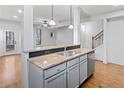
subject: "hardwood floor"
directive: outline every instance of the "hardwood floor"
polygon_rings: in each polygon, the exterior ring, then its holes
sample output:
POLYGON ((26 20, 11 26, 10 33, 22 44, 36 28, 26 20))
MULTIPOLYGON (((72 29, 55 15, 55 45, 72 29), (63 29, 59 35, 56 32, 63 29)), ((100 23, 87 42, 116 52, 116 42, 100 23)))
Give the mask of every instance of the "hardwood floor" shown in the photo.
POLYGON ((7 87, 5 88, 16 87, 20 87, 21 83, 21 77, 20 79, 21 75, 20 72, 21 74, 21 60, 20 55, 13 55, 11 56, 0 57, 0 87, 5 87, 3 88, 7 87))
POLYGON ((117 65, 109 63, 108 64, 104 64, 101 62, 96 61, 95 64, 95 71, 94 75, 84 82, 81 87, 88 88, 124 88, 124 66, 117 65))
MULTIPOLYGON (((124 87, 124 66, 117 65, 108 63, 107 65, 102 63, 103 62, 96 61, 95 64, 95 71, 94 75, 84 82, 81 86, 83 88, 118 88, 118 87, 120 88, 124 87)), ((20 55, 14 55, 10 56, 0 57, 0 87, 5 87, 7 88, 12 87, 20 87, 21 83, 21 59, 20 55)))

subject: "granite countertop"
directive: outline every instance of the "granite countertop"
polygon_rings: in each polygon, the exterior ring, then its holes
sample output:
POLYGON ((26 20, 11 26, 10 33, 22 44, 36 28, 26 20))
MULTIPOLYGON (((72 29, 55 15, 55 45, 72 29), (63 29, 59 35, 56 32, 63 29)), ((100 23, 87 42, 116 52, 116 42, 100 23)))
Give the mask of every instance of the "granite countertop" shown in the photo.
POLYGON ((52 45, 48 46, 44 46, 35 48, 29 50, 25 50, 22 52, 28 53, 29 52, 33 52, 43 50, 53 49, 57 48, 61 48, 71 46, 77 46, 75 45, 69 44, 71 45, 65 45, 67 46, 63 45, 56 45, 50 46, 52 45))
POLYGON ((73 56, 69 56, 59 55, 58 52, 56 53, 46 55, 37 57, 31 58, 28 60, 33 64, 34 64, 43 70, 47 69, 51 67, 62 63, 68 61, 72 59, 80 56, 90 52, 95 50, 93 49, 88 49, 82 48, 84 49, 81 48, 77 48, 79 49, 68 50, 71 51, 79 52, 79 53, 73 56))

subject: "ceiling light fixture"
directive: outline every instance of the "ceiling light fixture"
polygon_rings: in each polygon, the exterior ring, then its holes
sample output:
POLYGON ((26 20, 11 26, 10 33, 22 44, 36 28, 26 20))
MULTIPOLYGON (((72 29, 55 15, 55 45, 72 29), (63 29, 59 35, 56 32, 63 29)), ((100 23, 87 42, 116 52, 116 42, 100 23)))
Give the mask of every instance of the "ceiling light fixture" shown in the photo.
POLYGON ((52 7, 52 17, 49 23, 49 25, 53 26, 57 24, 56 23, 53 18, 53 4, 52 7))
POLYGON ((67 28, 72 29, 74 28, 73 25, 68 25, 70 26, 67 28))
POLYGON ((85 31, 86 29, 86 25, 85 24, 81 24, 82 30, 85 31))
POLYGON ((43 24, 44 27, 47 27, 49 25, 47 24, 43 24))
POLYGON ((18 16, 13 16, 14 18, 18 18, 18 16))
POLYGON ((74 28, 72 24, 72 5, 70 5, 70 24, 68 28, 71 29, 73 29, 74 28))
POLYGON ((18 10, 18 13, 22 13, 22 10, 18 10))

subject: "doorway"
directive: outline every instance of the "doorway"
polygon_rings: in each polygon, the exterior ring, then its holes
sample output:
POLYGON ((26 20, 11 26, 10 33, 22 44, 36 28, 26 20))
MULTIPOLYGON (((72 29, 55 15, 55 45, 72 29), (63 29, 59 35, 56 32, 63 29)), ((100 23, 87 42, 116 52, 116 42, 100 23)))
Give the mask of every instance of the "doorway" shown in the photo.
POLYGON ((4 43, 3 41, 4 49, 4 55, 8 55, 15 54, 17 53, 17 49, 16 38, 17 37, 15 31, 8 30, 4 30, 4 43))

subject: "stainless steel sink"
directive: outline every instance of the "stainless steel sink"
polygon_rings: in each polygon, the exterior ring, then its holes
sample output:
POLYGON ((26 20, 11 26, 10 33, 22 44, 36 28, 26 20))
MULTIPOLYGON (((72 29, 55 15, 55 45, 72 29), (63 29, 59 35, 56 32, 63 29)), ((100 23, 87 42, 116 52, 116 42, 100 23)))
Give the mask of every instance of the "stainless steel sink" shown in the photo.
POLYGON ((79 52, 71 51, 65 51, 67 52, 58 53, 59 55, 66 56, 74 56, 78 54, 79 54, 79 52))

